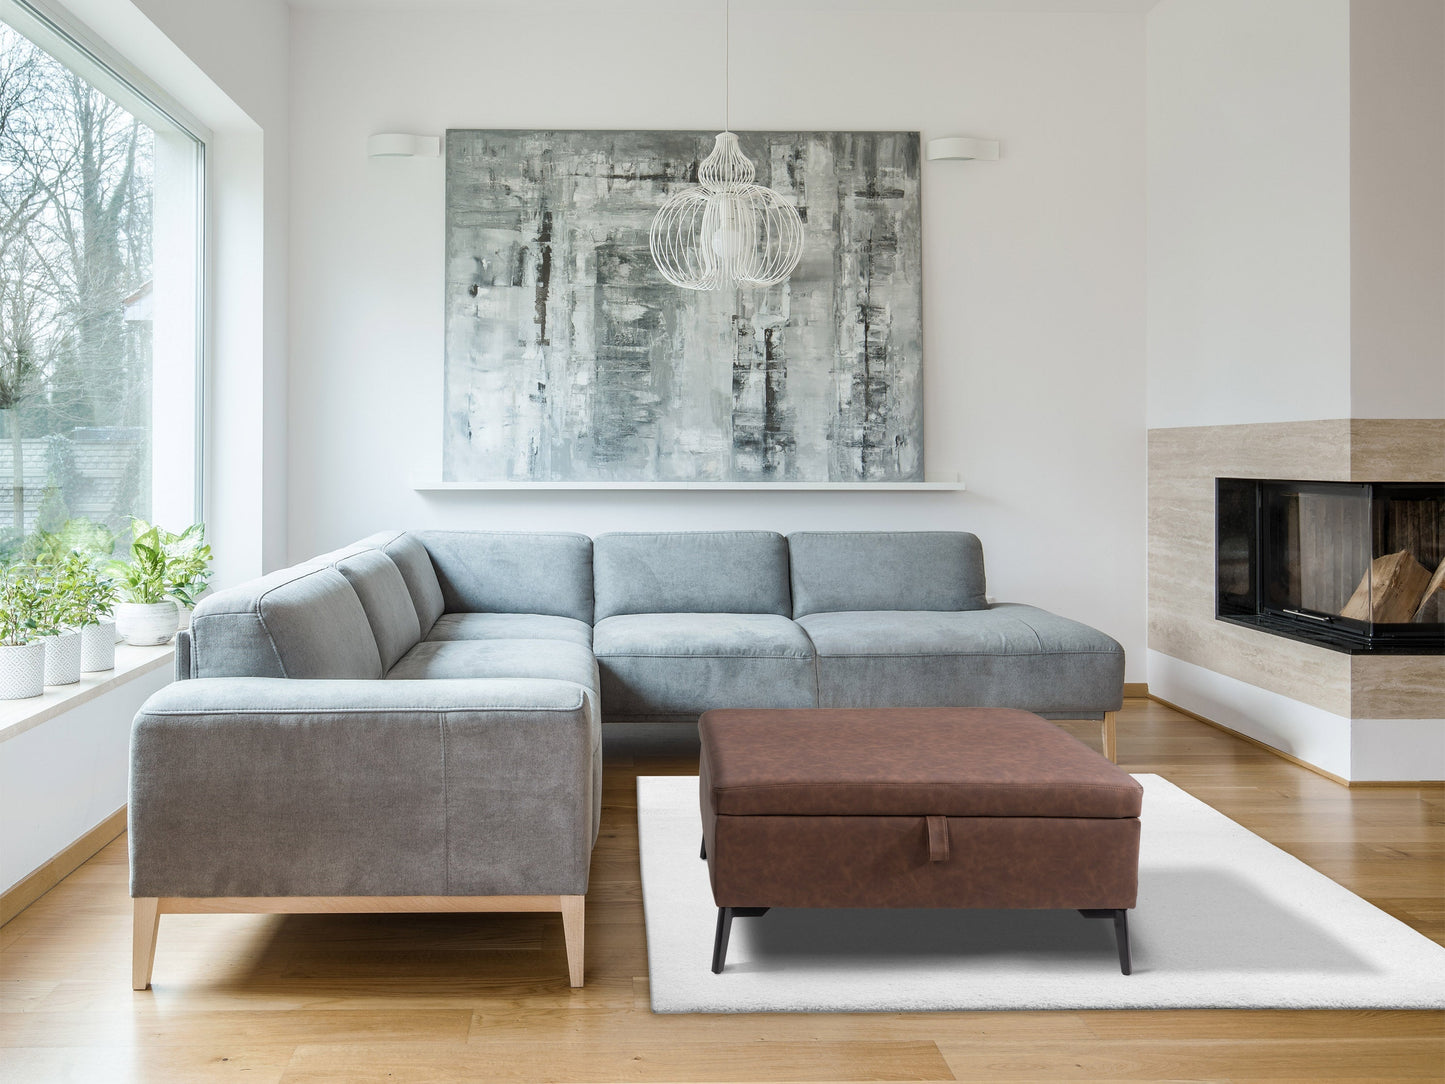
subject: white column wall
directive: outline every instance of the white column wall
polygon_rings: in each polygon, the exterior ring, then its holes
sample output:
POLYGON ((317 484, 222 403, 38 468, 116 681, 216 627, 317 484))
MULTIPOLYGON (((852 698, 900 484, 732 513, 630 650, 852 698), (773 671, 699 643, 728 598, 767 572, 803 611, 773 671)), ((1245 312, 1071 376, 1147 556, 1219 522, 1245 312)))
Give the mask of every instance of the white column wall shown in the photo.
POLYGON ((1350 415, 1350 197, 1349 0, 1163 0, 1148 14, 1147 109, 1148 271, 1148 427, 1153 428, 1341 418, 1350 415))

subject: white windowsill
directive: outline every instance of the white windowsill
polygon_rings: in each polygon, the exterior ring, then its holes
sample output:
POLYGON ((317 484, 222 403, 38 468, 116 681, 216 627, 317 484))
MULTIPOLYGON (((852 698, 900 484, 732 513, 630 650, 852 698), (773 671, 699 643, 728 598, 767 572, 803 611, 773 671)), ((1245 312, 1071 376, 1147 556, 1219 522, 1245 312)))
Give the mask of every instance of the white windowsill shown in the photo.
POLYGON ((171 666, 175 649, 173 643, 150 648, 118 644, 116 650, 116 665, 113 670, 83 674, 79 683, 62 686, 47 686, 41 696, 27 699, 0 701, 0 742, 7 741, 70 709, 164 666, 171 666))

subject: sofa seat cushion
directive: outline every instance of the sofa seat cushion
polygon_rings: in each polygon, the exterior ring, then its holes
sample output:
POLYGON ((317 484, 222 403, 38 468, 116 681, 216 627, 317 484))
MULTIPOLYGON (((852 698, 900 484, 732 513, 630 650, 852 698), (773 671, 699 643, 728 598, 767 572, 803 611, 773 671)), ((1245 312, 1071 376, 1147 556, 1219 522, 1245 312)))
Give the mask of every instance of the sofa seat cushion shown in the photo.
POLYGON ((598 686, 596 665, 590 651, 581 645, 551 639, 512 639, 503 640, 423 641, 411 649, 386 675, 388 679, 544 678, 572 681, 595 692, 598 686))
POLYGON ((800 619, 818 653, 819 707, 921 707, 934 706, 1013 707, 1062 718, 1096 715, 1122 707, 1124 652, 1116 641, 1096 629, 1037 608, 1014 604, 1001 604, 982 611, 860 611, 810 614, 800 619))
POLYGON ((705 613, 624 614, 599 621, 594 630, 594 647, 602 679, 602 698, 607 718, 694 718, 706 710, 719 707, 813 707, 816 698, 813 647, 805 631, 790 619, 772 614, 705 613))
POLYGON ((471 613, 443 614, 436 622, 425 639, 436 641, 519 639, 556 640, 577 644, 589 648, 592 644, 592 628, 588 623, 571 618, 531 614, 471 613))

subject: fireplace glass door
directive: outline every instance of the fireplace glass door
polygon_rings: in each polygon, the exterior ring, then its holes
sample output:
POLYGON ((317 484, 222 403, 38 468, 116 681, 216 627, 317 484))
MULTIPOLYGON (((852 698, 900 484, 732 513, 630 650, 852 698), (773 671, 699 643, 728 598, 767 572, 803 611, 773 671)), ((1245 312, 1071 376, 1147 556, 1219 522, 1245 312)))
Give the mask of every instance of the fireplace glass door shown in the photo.
POLYGON ((1346 651, 1432 652, 1445 648, 1445 486, 1429 484, 1361 483, 1218 479, 1217 616, 1346 651))

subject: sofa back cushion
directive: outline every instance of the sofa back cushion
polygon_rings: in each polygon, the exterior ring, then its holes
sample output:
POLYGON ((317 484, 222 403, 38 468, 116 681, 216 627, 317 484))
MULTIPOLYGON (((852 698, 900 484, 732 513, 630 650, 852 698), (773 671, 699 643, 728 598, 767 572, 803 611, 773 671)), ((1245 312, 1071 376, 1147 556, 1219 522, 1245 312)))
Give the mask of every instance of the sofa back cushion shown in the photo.
POLYGON ((440 587, 445 612, 525 613, 567 617, 593 623, 592 540, 585 535, 566 533, 455 531, 427 530, 413 533, 429 554, 440 587))
POLYGON ((877 610, 961 611, 987 609, 982 548, 977 536, 963 532, 799 532, 788 536, 794 618, 813 613, 877 610))
POLYGON ((192 619, 191 670, 196 677, 252 676, 301 678, 379 679, 382 674, 380 654, 361 600, 343 575, 335 568, 306 563, 206 597, 198 606, 192 619))
POLYGON ((443 594, 428 551, 415 534, 402 531, 388 531, 371 536, 362 542, 385 552, 396 565, 412 599, 419 623, 421 636, 426 637, 444 611, 443 594))
POLYGON ((787 543, 781 534, 761 531, 714 532, 613 533, 599 536, 595 543, 596 621, 618 615, 642 613, 749 613, 791 616, 787 543))
POLYGON ((387 671, 421 639, 420 623, 412 597, 398 567, 386 553, 379 549, 367 549, 337 561, 336 566, 355 592, 365 613, 378 649, 383 672, 387 671))

